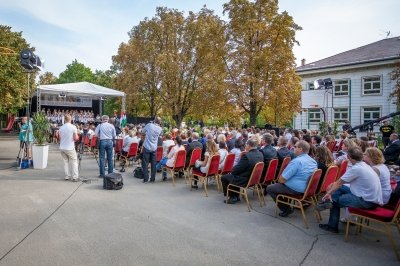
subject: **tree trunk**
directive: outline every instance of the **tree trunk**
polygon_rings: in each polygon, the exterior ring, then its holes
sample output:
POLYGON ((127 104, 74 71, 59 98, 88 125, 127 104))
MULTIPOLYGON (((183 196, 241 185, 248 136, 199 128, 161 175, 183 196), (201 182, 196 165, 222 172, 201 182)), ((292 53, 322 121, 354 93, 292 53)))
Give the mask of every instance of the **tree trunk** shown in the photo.
POLYGON ((178 128, 180 127, 183 119, 181 115, 177 114, 173 114, 175 115, 172 115, 172 117, 175 122, 175 126, 178 128))
POLYGON ((249 117, 250 115, 250 126, 256 126, 256 122, 258 114, 257 113, 257 104, 253 101, 251 101, 250 104, 249 117))

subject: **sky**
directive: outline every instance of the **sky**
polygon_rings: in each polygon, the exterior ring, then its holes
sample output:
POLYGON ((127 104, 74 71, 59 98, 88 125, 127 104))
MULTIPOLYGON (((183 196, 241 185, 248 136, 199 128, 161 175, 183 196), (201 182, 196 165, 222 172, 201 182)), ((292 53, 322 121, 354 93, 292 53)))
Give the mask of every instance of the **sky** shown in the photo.
MULTIPOLYGON (((197 12, 205 5, 222 18, 223 4, 229 0, 170 0, 166 1, 156 0, 77 0, 62 1, 58 0, 0 0, 0 25, 12 26, 12 31, 22 32, 22 36, 36 49, 35 53, 45 61, 45 71, 51 72, 57 76, 75 59, 94 70, 108 70, 112 63, 112 56, 117 54, 119 45, 129 39, 128 32, 142 20, 146 17, 151 18, 156 14, 156 7, 160 6, 177 9, 186 13, 192 11, 197 12)), ((295 46, 293 51, 296 57, 296 63, 300 66, 301 59, 305 58, 307 63, 309 63, 352 49, 389 37, 400 36, 400 17, 397 13, 400 9, 400 0, 279 0, 279 12, 287 11, 302 29, 295 34, 301 46, 295 46)))

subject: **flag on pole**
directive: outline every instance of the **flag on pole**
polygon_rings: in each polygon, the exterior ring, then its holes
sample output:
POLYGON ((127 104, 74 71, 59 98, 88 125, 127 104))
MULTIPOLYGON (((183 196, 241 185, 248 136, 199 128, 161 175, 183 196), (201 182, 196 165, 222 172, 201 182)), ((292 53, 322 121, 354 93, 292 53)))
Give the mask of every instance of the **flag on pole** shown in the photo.
POLYGON ((125 112, 121 111, 120 126, 122 128, 126 126, 127 122, 127 120, 125 112))

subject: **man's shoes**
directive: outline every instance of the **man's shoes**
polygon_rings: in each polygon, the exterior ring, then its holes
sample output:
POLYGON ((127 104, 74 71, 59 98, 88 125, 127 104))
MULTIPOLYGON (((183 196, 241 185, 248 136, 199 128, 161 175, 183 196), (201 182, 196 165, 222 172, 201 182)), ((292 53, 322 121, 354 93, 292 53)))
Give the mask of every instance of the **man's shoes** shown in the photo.
POLYGON ((125 172, 125 168, 123 168, 118 171, 122 172, 125 172))
POLYGON ((231 197, 227 200, 224 200, 224 203, 229 204, 234 204, 240 201, 240 198, 238 197, 231 197))
POLYGON ((146 184, 150 182, 147 180, 143 180, 143 184, 144 182, 146 184))
POLYGON ((316 209, 317 211, 321 211, 320 212, 325 210, 328 209, 332 208, 332 202, 330 200, 326 200, 328 201, 321 202, 317 204, 316 209))
POLYGON ((150 180, 149 183, 154 183, 156 181, 154 180, 150 180))
POLYGON ((70 178, 66 176, 64 179, 65 181, 69 181, 70 179, 70 178))
POLYGON ((99 175, 98 178, 104 178, 104 176, 103 175, 99 175))
POLYGON ((319 227, 324 230, 327 231, 334 233, 338 234, 336 233, 340 232, 338 230, 338 228, 331 227, 329 224, 319 224, 319 227))
POLYGON ((295 211, 291 208, 289 208, 285 210, 280 213, 279 214, 280 217, 287 217, 295 211))
POLYGON ((192 189, 196 189, 197 190, 198 189, 198 185, 192 185, 191 187, 192 189))
POLYGON ((80 178, 76 178, 71 180, 73 181, 71 182, 76 182, 80 181, 80 178))
POLYGON ((165 176, 163 176, 162 181, 166 181, 167 179, 167 177, 165 176))

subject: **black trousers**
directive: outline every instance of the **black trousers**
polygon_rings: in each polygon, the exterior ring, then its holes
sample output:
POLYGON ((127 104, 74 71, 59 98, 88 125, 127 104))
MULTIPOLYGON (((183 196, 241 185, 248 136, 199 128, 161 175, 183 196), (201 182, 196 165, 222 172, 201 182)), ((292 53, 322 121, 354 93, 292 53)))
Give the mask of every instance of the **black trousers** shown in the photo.
MULTIPOLYGON (((235 176, 231 174, 226 174, 221 177, 221 179, 223 190, 224 196, 227 196, 227 188, 229 184, 232 184, 240 186, 246 186, 248 182, 248 178, 243 177, 239 176, 235 176)), ((230 192, 229 195, 231 197, 239 197, 240 194, 234 192, 230 192)), ((240 189, 235 187, 232 188, 232 189, 239 192, 240 189)))
POLYGON ((388 137, 382 137, 383 142, 384 146, 385 149, 389 144, 390 140, 390 138, 388 137))
POLYGON ((151 176, 150 181, 155 181, 156 169, 156 151, 150 151, 143 147, 142 156, 143 154, 142 163, 142 168, 143 172, 144 182, 146 182, 149 180, 148 165, 150 162, 151 166, 151 176))
MULTIPOLYGON (((275 183, 277 184, 268 185, 266 190, 269 195, 271 196, 274 201, 276 201, 277 196, 280 194, 285 194, 294 195, 303 194, 291 189, 283 184, 279 183, 275 183)), ((290 207, 287 205, 282 204, 278 204, 278 206, 281 211, 285 211, 289 209, 290 207)))

